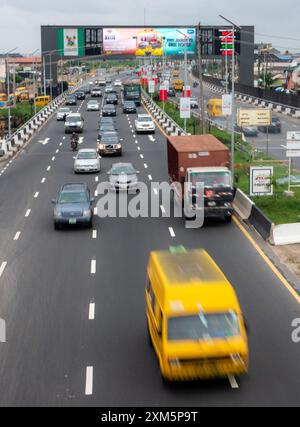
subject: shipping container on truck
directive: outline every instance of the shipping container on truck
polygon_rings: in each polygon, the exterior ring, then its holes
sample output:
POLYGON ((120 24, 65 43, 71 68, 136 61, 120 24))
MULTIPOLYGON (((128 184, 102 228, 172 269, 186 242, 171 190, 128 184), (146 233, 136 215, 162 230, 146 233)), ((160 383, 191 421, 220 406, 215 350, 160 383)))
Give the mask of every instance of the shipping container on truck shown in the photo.
POLYGON ((141 87, 140 80, 136 79, 132 80, 127 80, 122 82, 123 88, 123 93, 124 101, 134 101, 137 106, 141 105, 141 87))
POLYGON ((189 208, 195 215, 198 206, 197 201, 196 186, 197 182, 204 182, 204 212, 205 218, 214 217, 223 219, 229 222, 233 213, 232 203, 234 195, 234 190, 232 182, 232 177, 229 168, 230 159, 229 154, 229 149, 215 137, 210 135, 178 136, 169 136, 167 139, 168 171, 170 183, 174 184, 174 193, 177 200, 183 204, 188 202, 184 197, 184 191, 185 185, 190 183, 192 194, 192 203, 189 202, 189 208))

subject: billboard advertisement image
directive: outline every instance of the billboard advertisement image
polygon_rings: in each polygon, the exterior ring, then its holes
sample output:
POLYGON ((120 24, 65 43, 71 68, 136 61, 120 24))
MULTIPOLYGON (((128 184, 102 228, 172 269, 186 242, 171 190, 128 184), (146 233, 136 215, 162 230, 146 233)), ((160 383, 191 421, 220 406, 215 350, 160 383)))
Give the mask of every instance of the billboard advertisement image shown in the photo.
POLYGON ((58 49, 59 55, 68 56, 85 56, 84 37, 84 30, 75 28, 62 28, 58 30, 58 49))
POLYGON ((110 55, 124 55, 147 56, 162 56, 164 53, 166 56, 175 55, 183 55, 186 46, 188 54, 194 55, 196 51, 196 32, 195 28, 141 28, 103 28, 103 49, 105 54, 110 55))

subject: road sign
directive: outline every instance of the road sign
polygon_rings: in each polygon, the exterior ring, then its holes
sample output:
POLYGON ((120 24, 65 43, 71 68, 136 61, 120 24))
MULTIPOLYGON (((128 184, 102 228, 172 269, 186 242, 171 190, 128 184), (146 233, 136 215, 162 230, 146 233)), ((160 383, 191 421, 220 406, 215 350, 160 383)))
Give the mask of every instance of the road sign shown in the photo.
POLYGON ((296 150, 290 149, 289 148, 286 152, 286 156, 289 157, 300 157, 300 149, 294 149, 296 150))
POLYGON ((151 94, 155 93, 155 84, 154 80, 148 80, 148 92, 151 94))
MULTIPOLYGON (((289 131, 291 132, 287 132, 287 144, 286 146, 287 150, 291 153, 296 153, 297 149, 298 150, 300 150, 300 132, 298 131, 289 131)), ((300 155, 300 151, 299 151, 299 155, 292 154, 291 156, 288 155, 288 153, 287 153, 287 157, 299 157, 300 155)))
POLYGON ((190 99, 190 98, 185 97, 181 97, 180 100, 180 118, 182 118, 186 119, 191 117, 190 99))
POLYGON ((250 167, 250 196, 273 195, 273 186, 272 182, 273 174, 273 166, 267 167, 258 167, 250 167))
POLYGON ((226 116, 230 116, 232 113, 232 95, 230 94, 223 94, 222 97, 222 114, 226 116))
POLYGON ((237 119, 238 125, 239 126, 241 127, 246 126, 269 126, 271 123, 271 110, 269 109, 265 109, 260 108, 256 109, 238 109, 237 119))

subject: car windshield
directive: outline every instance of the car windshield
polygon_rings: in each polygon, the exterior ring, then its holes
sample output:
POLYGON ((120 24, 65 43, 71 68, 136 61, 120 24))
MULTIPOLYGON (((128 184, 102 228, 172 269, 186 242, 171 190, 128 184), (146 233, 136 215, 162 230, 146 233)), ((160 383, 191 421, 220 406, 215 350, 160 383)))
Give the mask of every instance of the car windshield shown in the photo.
POLYGON ((91 105, 98 105, 98 102, 96 101, 89 101, 88 104, 91 105))
POLYGON ((240 331, 238 317, 235 312, 230 311, 223 313, 216 313, 208 314, 200 313, 196 315, 189 316, 169 317, 167 324, 168 341, 185 341, 192 340, 194 341, 216 339, 225 339, 240 336, 240 331))
POLYGON ((60 193, 58 201, 59 204, 79 203, 84 203, 88 202, 88 200, 87 193, 83 191, 74 192, 70 192, 64 191, 60 193))
POLYGON ((110 136, 106 135, 102 137, 101 143, 106 144, 114 143, 118 143, 118 137, 114 136, 110 136))
POLYGON ((152 118, 147 116, 143 117, 138 117, 138 121, 145 122, 152 122, 152 118))
POLYGON ((79 152, 77 156, 77 159, 97 159, 97 153, 93 151, 88 151, 90 152, 79 152))
POLYGON ((60 111, 58 112, 63 113, 68 112, 71 110, 67 108, 62 108, 58 110, 60 111))
POLYGON ((205 187, 230 187, 231 185, 231 176, 230 172, 223 172, 219 171, 221 172, 192 172, 191 175, 191 181, 193 186, 195 186, 197 182, 198 183, 204 182, 205 187))
POLYGON ((121 165, 119 166, 114 166, 112 169, 111 174, 114 175, 131 175, 137 173, 132 165, 121 165))
POLYGON ((114 110, 114 106, 107 104, 109 105, 105 105, 103 108, 106 110, 114 110))
POLYGON ((80 117, 68 116, 67 118, 67 122, 76 122, 81 121, 81 118, 80 117))

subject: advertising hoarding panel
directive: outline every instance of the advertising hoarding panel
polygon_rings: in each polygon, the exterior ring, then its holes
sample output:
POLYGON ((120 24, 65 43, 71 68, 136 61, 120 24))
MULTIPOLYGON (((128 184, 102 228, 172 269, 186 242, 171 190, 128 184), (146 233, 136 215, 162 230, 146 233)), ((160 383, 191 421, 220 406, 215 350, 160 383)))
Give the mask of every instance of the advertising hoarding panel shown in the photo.
POLYGON ((183 55, 187 45, 187 53, 194 55, 196 51, 196 32, 195 28, 166 28, 140 27, 138 28, 103 28, 103 48, 104 54, 111 55, 124 55, 147 56, 157 56, 183 55))

